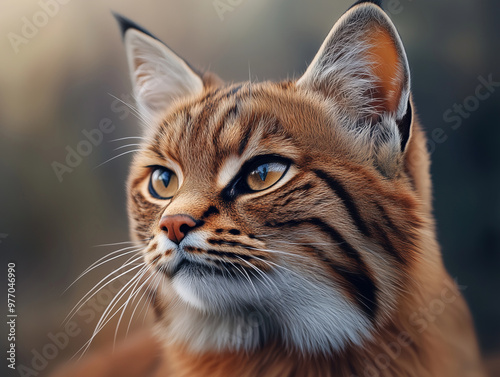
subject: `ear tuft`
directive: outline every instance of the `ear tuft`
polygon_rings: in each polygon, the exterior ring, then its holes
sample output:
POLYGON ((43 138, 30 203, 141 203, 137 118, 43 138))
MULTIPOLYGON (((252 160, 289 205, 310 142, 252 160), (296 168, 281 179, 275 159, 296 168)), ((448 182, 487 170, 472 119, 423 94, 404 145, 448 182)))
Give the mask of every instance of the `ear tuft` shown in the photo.
POLYGON ((112 13, 119 25, 121 32, 123 40, 127 31, 127 30, 132 29, 138 30, 154 39, 158 39, 148 31, 128 18, 124 16, 112 11, 112 13))

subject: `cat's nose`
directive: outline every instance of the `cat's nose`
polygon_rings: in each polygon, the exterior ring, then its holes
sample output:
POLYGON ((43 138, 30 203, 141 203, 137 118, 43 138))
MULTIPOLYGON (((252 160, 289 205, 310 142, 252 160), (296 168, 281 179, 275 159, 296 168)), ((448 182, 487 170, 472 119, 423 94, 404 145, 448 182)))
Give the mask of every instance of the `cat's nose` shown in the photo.
POLYGON ((160 221, 159 225, 161 230, 167 233, 169 239, 177 244, 181 242, 189 231, 196 226, 196 221, 191 217, 187 215, 171 215, 167 216, 163 216, 160 221))

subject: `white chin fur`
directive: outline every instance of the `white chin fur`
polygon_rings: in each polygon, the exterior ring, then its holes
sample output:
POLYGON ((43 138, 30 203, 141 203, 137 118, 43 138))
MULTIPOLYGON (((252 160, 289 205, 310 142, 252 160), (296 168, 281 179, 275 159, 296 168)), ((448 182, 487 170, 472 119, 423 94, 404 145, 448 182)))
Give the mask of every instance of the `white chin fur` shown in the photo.
POLYGON ((360 344, 371 337, 371 323, 355 305, 346 300, 341 292, 324 283, 294 274, 273 272, 265 275, 271 280, 252 279, 253 286, 246 280, 237 281, 219 276, 191 276, 181 274, 175 277, 165 298, 173 303, 169 308, 164 318, 166 322, 158 322, 158 332, 168 343, 183 343, 195 351, 250 350, 270 339, 281 339, 288 348, 307 353, 327 353, 333 350, 341 350, 347 343, 360 344), (172 301, 172 288, 178 299, 172 301))
POLYGON ((203 302, 196 296, 195 292, 191 289, 191 285, 187 282, 182 279, 174 279, 172 285, 177 294, 178 294, 179 298, 187 304, 199 310, 205 311, 206 308, 203 302))

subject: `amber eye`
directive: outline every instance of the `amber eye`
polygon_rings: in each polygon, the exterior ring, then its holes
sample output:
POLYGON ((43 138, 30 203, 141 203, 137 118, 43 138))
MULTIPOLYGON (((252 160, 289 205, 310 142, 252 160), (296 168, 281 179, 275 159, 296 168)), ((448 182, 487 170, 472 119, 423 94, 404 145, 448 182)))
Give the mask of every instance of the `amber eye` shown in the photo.
POLYGON ((152 172, 149 185, 149 190, 152 196, 159 199, 169 199, 174 196, 178 189, 178 179, 177 175, 170 170, 163 167, 156 167, 152 172))
POLYGON ((259 165, 255 168, 250 171, 246 178, 246 182, 249 188, 254 191, 261 191, 269 188, 279 181, 283 177, 287 170, 289 165, 279 162, 271 162, 265 163, 259 165))

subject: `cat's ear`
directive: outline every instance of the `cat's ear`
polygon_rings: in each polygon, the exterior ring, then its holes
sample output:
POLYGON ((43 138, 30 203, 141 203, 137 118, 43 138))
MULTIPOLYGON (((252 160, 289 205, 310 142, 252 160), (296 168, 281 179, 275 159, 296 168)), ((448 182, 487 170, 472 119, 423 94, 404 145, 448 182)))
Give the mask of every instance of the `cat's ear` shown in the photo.
POLYGON ((148 119, 164 113, 175 100, 180 98, 199 94, 203 91, 204 85, 201 75, 185 61, 159 40, 143 28, 122 16, 114 14, 120 25, 126 49, 127 57, 135 96, 142 116, 148 119))
MULTIPOLYGON (((412 111, 410 103, 410 74, 406 55, 401 40, 395 27, 392 22, 381 8, 378 1, 359 1, 347 11, 333 27, 314 59, 304 74, 297 82, 298 86, 320 92, 331 101, 333 111, 338 114, 340 119, 358 135, 384 135, 380 141, 391 142, 398 145, 384 146, 393 149, 393 153, 404 151, 411 133, 412 111), (360 127, 371 128, 364 133, 360 127), (379 127, 381 132, 374 132, 374 127, 379 127)), ((385 165, 391 161, 380 161, 385 165)))

